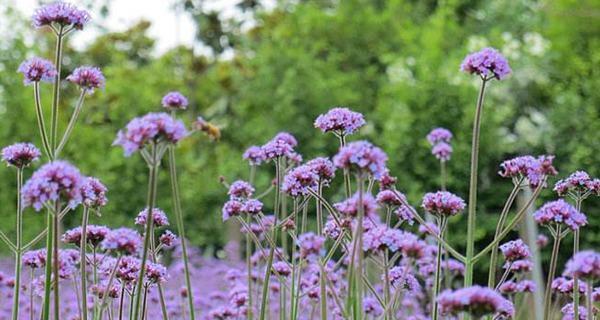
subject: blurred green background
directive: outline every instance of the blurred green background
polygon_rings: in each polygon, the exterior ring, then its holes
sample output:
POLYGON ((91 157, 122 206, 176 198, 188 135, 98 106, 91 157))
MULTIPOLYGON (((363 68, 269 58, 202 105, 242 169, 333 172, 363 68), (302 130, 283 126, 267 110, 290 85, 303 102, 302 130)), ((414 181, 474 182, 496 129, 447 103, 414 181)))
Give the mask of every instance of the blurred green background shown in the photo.
MULTIPOLYGON (((248 177, 248 166, 240 158, 246 146, 264 143, 279 131, 291 131, 300 141, 299 149, 306 159, 336 153, 337 140, 312 128, 313 119, 333 106, 343 105, 364 113, 368 123, 355 138, 368 138, 388 152, 391 171, 399 177, 399 187, 416 206, 424 192, 437 189, 439 168, 424 137, 433 127, 444 126, 454 131, 454 155, 449 164, 449 190, 467 198, 471 131, 478 80, 457 70, 466 53, 491 45, 505 53, 514 72, 506 81, 491 83, 486 100, 481 148, 478 247, 483 246, 493 235, 496 217, 513 184, 496 175, 501 160, 520 154, 555 154, 560 179, 578 168, 600 177, 600 2, 592 0, 532 1, 528 0, 460 1, 407 0, 279 1, 266 11, 259 1, 240 0, 236 8, 241 14, 229 19, 204 7, 201 0, 181 1, 182 14, 191 16, 198 29, 195 40, 204 50, 181 46, 159 55, 152 54, 156 43, 148 34, 150 23, 143 20, 123 32, 101 34, 81 51, 67 45, 64 74, 82 64, 100 65, 107 79, 107 87, 87 100, 83 114, 63 157, 75 163, 85 174, 99 177, 109 188, 110 205, 92 223, 131 226, 134 215, 143 208, 146 194, 146 168, 140 156, 124 158, 120 149, 110 146, 116 134, 132 117, 160 109, 160 99, 169 90, 179 90, 189 97, 192 105, 183 116, 189 124, 199 114, 217 124, 222 130, 222 139, 216 143, 198 135, 186 140, 177 150, 187 231, 194 244, 213 251, 224 246, 229 236, 219 211, 226 196, 219 175, 229 180, 248 177)), ((35 118, 31 87, 24 87, 16 70, 21 61, 34 54, 51 57, 54 43, 50 33, 32 30, 28 17, 6 5, 0 14, 11 27, 0 37, 0 145, 29 140, 40 146, 35 118)), ((14 221, 14 169, 0 169, 1 228, 10 234, 14 221)), ((583 249, 600 247, 600 201, 596 198, 583 203, 591 223, 583 233, 583 249)), ((158 205, 170 213, 171 204, 167 172, 163 166, 159 183, 158 205)), ((77 92, 65 83, 60 119, 65 126, 77 92)), ((26 212, 26 239, 40 231, 45 217, 30 210, 26 212)), ((452 241, 462 250, 466 232, 466 218, 451 224, 452 241)), ((66 228, 79 223, 80 212, 72 212, 65 219, 66 228)), ((271 169, 261 168, 259 186, 267 185, 271 169)), ((537 205, 556 196, 546 189, 537 205)), ((51 86, 42 88, 48 106, 51 86)), ((98 15, 111 15, 107 5, 98 15)))

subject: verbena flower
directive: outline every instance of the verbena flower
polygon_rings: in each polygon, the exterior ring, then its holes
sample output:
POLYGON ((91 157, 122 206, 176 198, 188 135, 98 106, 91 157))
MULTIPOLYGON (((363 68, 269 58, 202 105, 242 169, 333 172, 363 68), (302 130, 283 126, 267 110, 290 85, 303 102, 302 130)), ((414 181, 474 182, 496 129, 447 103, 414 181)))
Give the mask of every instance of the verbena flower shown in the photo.
POLYGON ((175 119, 165 113, 150 113, 144 116, 132 119, 127 125, 125 130, 119 131, 118 136, 112 145, 120 145, 123 149, 126 156, 129 156, 135 152, 143 148, 150 142, 158 143, 163 142, 175 144, 182 139, 187 136, 188 132, 184 125, 181 121, 175 119))
POLYGON ((410 292, 415 292, 419 290, 420 286, 418 281, 409 267, 405 266, 396 266, 389 269, 389 280, 392 286, 397 290, 406 290, 410 292))
POLYGON ((141 260, 135 257, 131 256, 123 256, 117 265, 115 265, 116 261, 114 260, 109 260, 105 262, 101 268, 105 272, 102 272, 106 275, 110 274, 115 267, 116 269, 115 277, 124 283, 128 284, 137 281, 141 268, 141 260))
POLYGON ((383 206, 396 207, 401 206, 405 201, 406 203, 406 198, 402 194, 397 193, 391 190, 381 190, 376 196, 376 201, 379 205, 383 206))
POLYGON ((534 281, 530 280, 523 280, 517 283, 517 291, 520 292, 527 292, 531 293, 535 292, 537 287, 534 281))
POLYGON ((374 298, 373 298, 368 297, 363 300, 363 309, 364 313, 370 317, 376 318, 382 315, 384 310, 383 309, 378 301, 374 298))
POLYGON ((446 315, 458 315, 459 313, 466 312, 476 317, 482 317, 486 315, 502 315, 512 317, 514 314, 514 307, 512 303, 494 290, 486 287, 474 286, 451 291, 443 291, 437 298, 439 305, 441 314, 446 315))
POLYGON ((447 143, 443 142, 440 142, 433 146, 433 147, 431 151, 434 156, 439 160, 443 162, 446 162, 450 160, 453 150, 451 145, 447 143))
POLYGON ((411 225, 415 224, 414 223, 414 213, 413 215, 414 208, 413 208, 409 206, 403 205, 399 207, 394 211, 394 212, 396 216, 400 221, 404 221, 411 225))
POLYGON ((144 276, 146 280, 149 284, 154 284, 163 283, 167 281, 168 274, 166 267, 158 263, 148 262, 146 265, 146 271, 144 276))
POLYGON ((162 106, 167 109, 170 110, 184 110, 187 108, 188 104, 188 100, 184 95, 179 92, 175 91, 166 94, 162 99, 162 106))
POLYGON ((298 144, 297 139, 291 134, 287 132, 281 132, 277 134, 276 135, 272 140, 275 141, 281 141, 286 143, 292 147, 293 148, 295 148, 298 144))
POLYGON ((543 178, 547 176, 552 176, 558 174, 552 164, 554 156, 540 156, 536 158, 531 156, 520 156, 503 162, 500 166, 501 168, 499 175, 503 177, 509 177, 514 179, 521 178, 526 178, 531 186, 535 188, 543 182, 543 178))
POLYGON ((178 237, 173 233, 169 230, 165 230, 161 235, 159 238, 159 243, 161 243, 164 247, 169 248, 169 249, 174 247, 178 242, 178 237))
POLYGON ((87 11, 79 9, 75 6, 69 3, 58 1, 46 5, 36 10, 32 18, 33 27, 39 28, 45 26, 49 26, 53 24, 57 24, 64 27, 72 25, 75 28, 80 30, 90 21, 90 16, 87 11))
POLYGON ((464 275, 465 269, 465 265, 459 261, 454 259, 449 259, 445 260, 442 265, 443 268, 447 270, 453 275, 455 276, 464 275))
POLYGON ((548 237, 542 234, 541 234, 537 236, 536 240, 536 244, 539 248, 543 248, 547 246, 549 242, 549 241, 548 237))
POLYGON ((238 216, 244 212, 244 205, 241 201, 233 199, 228 201, 224 204, 224 205, 222 209, 222 217, 223 221, 225 221, 232 217, 237 216, 238 216))
POLYGON ((576 196, 582 196, 589 193, 590 194, 600 195, 600 179, 592 179, 589 174, 583 171, 576 171, 566 178, 558 181, 555 185, 554 190, 557 192, 559 196, 563 196, 569 193, 571 193, 576 196))
POLYGON ((317 188, 319 177, 313 170, 312 168, 306 165, 302 165, 291 170, 285 175, 281 189, 285 192, 294 197, 306 195, 309 193, 309 189, 315 190, 317 188))
POLYGON ((523 259, 521 260, 509 261, 504 264, 503 267, 505 269, 509 269, 510 272, 517 273, 525 273, 530 272, 533 268, 533 262, 529 260, 523 259))
POLYGON ((422 206, 424 209, 432 214, 440 216, 453 216, 459 213, 464 210, 465 206, 464 200, 457 196, 449 192, 443 191, 439 191, 434 193, 428 193, 423 197, 422 206))
POLYGON ((588 314, 587 310, 585 306, 580 306, 578 307, 579 319, 575 318, 574 308, 575 308, 573 303, 569 303, 562 307, 561 311, 563 315, 562 320, 588 320, 588 314))
POLYGON ((309 258, 316 257, 320 256, 323 252, 323 246, 325 242, 325 238, 317 235, 311 232, 307 232, 298 236, 297 244, 300 250, 299 253, 302 258, 309 258))
POLYGON ((427 139, 431 146, 434 146, 441 142, 450 143, 451 140, 453 136, 451 132, 447 129, 443 128, 435 128, 427 135, 427 139))
MULTIPOLYGON (((559 277, 552 280, 551 289, 557 293, 565 294, 568 295, 572 295, 574 291, 575 283, 574 279, 570 279, 565 277, 559 277)), ((587 284, 579 278, 578 281, 578 287, 580 294, 585 294, 587 290, 587 284)))
POLYGON ((91 177, 86 177, 81 187, 82 201, 83 205, 87 207, 96 209, 102 207, 106 206, 108 202, 106 195, 107 189, 97 178, 91 177))
POLYGON ((396 182, 397 182, 397 178, 390 175, 388 169, 386 169, 379 179, 379 183, 381 191, 382 190, 393 189, 396 182))
POLYGON ((577 253, 567 262, 565 270, 565 274, 572 277, 576 277, 582 279, 586 279, 595 280, 600 279, 600 253, 590 250, 585 250, 577 253))
POLYGON ((499 248, 503 255, 506 261, 513 261, 528 258, 531 254, 529 248, 520 238, 516 240, 507 242, 501 245, 499 248))
POLYGON ((373 175, 377 180, 387 171, 386 164, 388 158, 386 154, 379 148, 366 141, 355 141, 357 142, 352 142, 341 148, 337 154, 333 157, 333 162, 336 167, 348 170, 355 170, 373 175))
POLYGON ((241 180, 237 180, 231 184, 228 191, 228 195, 233 199, 244 199, 252 197, 253 194, 255 190, 253 186, 249 183, 245 181, 241 180))
POLYGON ((485 48, 480 51, 468 55, 463 61, 460 68, 461 71, 471 74, 476 74, 488 79, 493 76, 495 79, 501 80, 508 76, 512 71, 505 57, 495 49, 491 48, 485 48))
POLYGON ((22 260, 23 265, 29 267, 33 269, 43 268, 45 266, 46 262, 46 253, 45 249, 40 249, 38 250, 34 250, 23 253, 22 260))
POLYGON ((350 110, 350 109, 342 107, 338 107, 330 110, 328 112, 317 117, 315 121, 314 126, 324 132, 335 132, 336 134, 345 135, 352 134, 366 124, 362 114, 350 110))
POLYGON ((24 84, 27 85, 37 82, 43 81, 44 82, 52 82, 57 73, 55 66, 48 60, 36 57, 34 57, 21 63, 18 69, 18 72, 22 73, 24 77, 24 84))
MULTIPOLYGON (((335 203, 333 206, 343 215, 347 217, 356 217, 358 213, 359 207, 359 194, 355 193, 353 196, 341 202, 335 203)), ((376 215, 377 205, 374 198, 369 194, 363 194, 362 198, 362 202, 363 210, 365 216, 372 216, 376 215)))
POLYGON ((289 157, 295 154, 294 153, 293 146, 284 140, 278 139, 272 139, 261 147, 262 153, 265 160, 272 160, 283 157, 289 157))
POLYGON ((17 168, 23 168, 29 166, 33 162, 38 160, 41 155, 40 150, 30 143, 16 143, 9 146, 3 148, 1 152, 2 160, 9 166, 13 166, 17 168))
POLYGON ((24 185, 22 191, 21 195, 24 207, 32 206, 36 211, 40 211, 46 202, 53 201, 57 201, 71 208, 75 208, 82 200, 82 196, 80 190, 84 180, 78 169, 72 165, 65 161, 55 161, 44 165, 38 169, 24 185))
POLYGON ((136 231, 128 228, 117 228, 109 232, 101 243, 101 247, 106 250, 114 250, 124 254, 131 255, 135 255, 140 251, 142 244, 142 238, 140 234, 136 231))
POLYGON ((313 159, 306 162, 306 166, 310 168, 318 177, 320 182, 328 185, 331 180, 335 177, 335 167, 332 161, 325 157, 318 157, 313 159))
POLYGON ((549 202, 542 206, 539 210, 534 213, 534 220, 541 225, 548 226, 563 225, 573 230, 577 230, 582 226, 587 225, 587 217, 582 213, 578 211, 568 203, 562 199, 560 199, 555 201, 549 202))
POLYGON ((242 208, 243 212, 253 215, 261 212, 263 207, 263 203, 259 200, 255 199, 247 199, 249 200, 245 201, 242 208))
POLYGON ((259 165, 264 161, 266 160, 262 148, 258 146, 251 146, 245 151, 243 155, 243 159, 247 160, 252 165, 259 165))
POLYGON ((94 89, 103 88, 105 85, 105 78, 101 71, 98 67, 83 66, 75 69, 66 79, 71 82, 79 86, 83 90, 89 93, 93 93, 94 89))
POLYGON ((288 264, 286 262, 280 261, 276 261, 278 262, 273 263, 272 267, 275 272, 276 270, 276 274, 277 274, 281 276, 286 277, 290 275, 292 271, 288 264))
MULTIPOLYGON (((155 227, 159 227, 168 226, 169 222, 167 216, 165 212, 158 208, 153 208, 151 216, 152 216, 153 223, 155 227)), ((145 226, 146 224, 148 212, 148 208, 146 208, 139 213, 135 219, 135 225, 145 226)))

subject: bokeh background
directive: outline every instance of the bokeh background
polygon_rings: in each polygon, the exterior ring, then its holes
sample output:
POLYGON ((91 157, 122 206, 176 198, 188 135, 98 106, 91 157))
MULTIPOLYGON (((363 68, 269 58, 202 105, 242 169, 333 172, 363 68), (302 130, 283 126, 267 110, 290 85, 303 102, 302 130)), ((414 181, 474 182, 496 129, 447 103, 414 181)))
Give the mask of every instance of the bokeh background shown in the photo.
MULTIPOLYGON (((478 80, 457 70, 466 53, 493 45, 506 55, 515 73, 505 81, 492 83, 486 99, 481 148, 478 247, 483 246, 493 235, 496 218, 513 184, 497 175, 499 162, 519 154, 554 154, 560 178, 580 168, 598 178, 600 170, 600 2, 592 0, 508 0, 486 1, 451 0, 441 1, 426 0, 262 1, 257 0, 225 1, 193 0, 171 1, 164 16, 177 17, 175 24, 155 19, 136 19, 117 31, 104 24, 120 12, 114 12, 116 0, 74 2, 93 11, 94 21, 86 40, 67 43, 64 74, 82 64, 100 65, 107 79, 107 87, 87 100, 83 114, 63 157, 75 163, 85 174, 99 177, 109 188, 110 205, 92 223, 111 225, 132 225, 132 218, 143 208, 146 194, 146 168, 140 157, 124 158, 121 150, 111 146, 116 134, 132 117, 160 109, 160 99, 166 92, 177 89, 189 97, 192 105, 183 116, 189 124, 199 114, 217 124, 223 132, 217 143, 198 135, 186 140, 178 149, 184 211, 189 238, 208 255, 222 255, 224 244, 236 234, 221 221, 220 208, 227 195, 218 177, 230 180, 248 177, 248 167, 240 158, 246 146, 264 143, 280 130, 293 133, 300 141, 299 149, 306 159, 335 153, 338 141, 317 131, 312 124, 317 115, 339 104, 364 113, 368 123, 355 138, 370 139, 389 153, 392 173, 399 177, 399 187, 416 206, 424 192, 437 190, 439 168, 424 137, 435 126, 447 127, 454 132, 454 155, 449 164, 449 190, 467 198, 471 131, 478 80), (158 22, 161 39, 152 34, 158 22), (164 46, 164 37, 175 41, 173 45, 164 46)), ((22 60, 33 55, 51 57, 54 44, 51 33, 33 30, 28 19, 37 4, 25 5, 11 1, 0 3, 0 146, 19 141, 31 141, 40 145, 35 119, 32 91, 15 71, 22 60)), ((14 223, 14 170, 0 169, 0 227, 11 236, 14 223)), ((600 248, 600 200, 589 198, 582 208, 591 221, 582 234, 584 248, 600 248)), ((167 172, 160 173, 158 206, 170 213, 171 205, 167 172)), ((25 216, 26 240, 41 230, 45 218, 28 209, 25 216)), ((454 220, 450 227, 451 240, 459 248, 463 248, 467 226, 465 218, 454 220)), ((76 90, 66 84, 60 112, 63 127, 75 102, 76 90)), ((264 188, 271 179, 269 167, 259 171, 258 188, 264 188)), ((65 217, 65 228, 79 223, 81 212, 74 212, 65 217)), ((536 206, 557 196, 550 190, 545 190, 536 206)), ((44 86, 42 93, 48 100, 51 86, 44 86)), ((130 1, 144 7, 145 1, 130 1)), ((339 199, 335 191, 329 196, 339 199)))

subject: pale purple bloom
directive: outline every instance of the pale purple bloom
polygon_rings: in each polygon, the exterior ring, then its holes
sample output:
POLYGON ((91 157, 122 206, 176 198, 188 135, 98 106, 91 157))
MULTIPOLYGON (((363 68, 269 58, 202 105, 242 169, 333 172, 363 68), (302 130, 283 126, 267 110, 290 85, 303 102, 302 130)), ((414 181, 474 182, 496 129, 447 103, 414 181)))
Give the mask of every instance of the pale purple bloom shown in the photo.
POLYGON ((304 258, 320 256, 322 254, 323 246, 325 242, 325 238, 321 236, 318 236, 312 232, 308 232, 300 235, 299 234, 297 244, 300 250, 300 256, 304 258))
POLYGON ((36 10, 32 18, 33 27, 39 28, 45 26, 49 26, 53 24, 57 24, 63 27, 72 26, 79 30, 83 29, 84 25, 88 23, 90 19, 90 15, 87 11, 79 9, 75 6, 69 3, 58 1, 46 5, 36 10))
POLYGON ((223 221, 227 221, 230 217, 239 216, 243 211, 244 213, 244 206, 242 202, 234 199, 227 201, 224 205, 222 209, 222 217, 223 221))
POLYGON ((510 281, 506 281, 499 286, 498 291, 505 295, 507 295, 514 294, 518 292, 518 286, 516 282, 511 280, 510 281))
POLYGON ((178 242, 178 237, 173 233, 169 230, 165 230, 163 234, 159 237, 159 242, 165 247, 169 249, 174 247, 178 242))
POLYGON ((329 110, 328 112, 317 117, 315 121, 314 126, 324 132, 328 132, 332 131, 337 134, 344 135, 352 134, 366 124, 362 114, 349 110, 351 109, 339 107, 329 110))
POLYGON ((563 306, 564 307, 560 309, 563 315, 562 320, 588 320, 587 310, 585 306, 580 305, 578 309, 579 313, 579 319, 575 318, 574 308, 574 304, 572 303, 568 303, 567 305, 563 306))
POLYGON ((523 273, 530 272, 533 268, 533 262, 529 260, 521 259, 523 260, 510 261, 505 263, 503 266, 504 269, 508 269, 512 272, 517 273, 523 273))
POLYGON ((105 87, 105 78, 101 71, 98 67, 83 66, 75 69, 66 79, 71 82, 79 86, 83 90, 89 93, 93 93, 94 89, 101 88, 105 87))
POLYGON ((96 209, 100 207, 106 206, 108 200, 106 196, 107 189, 97 178, 91 177, 87 177, 81 187, 82 201, 83 205, 87 207, 96 209))
MULTIPOLYGON (((356 217, 358 213, 359 207, 359 194, 355 193, 352 197, 340 202, 333 205, 341 214, 347 217, 356 217)), ((365 216, 372 216, 376 215, 377 205, 374 198, 369 194, 363 194, 362 199, 363 212, 365 216)))
POLYGON ((332 162, 328 158, 322 157, 317 157, 307 162, 306 165, 318 176, 320 181, 327 184, 334 178, 335 174, 335 167, 332 162))
POLYGON ((449 259, 444 261, 442 265, 443 267, 444 268, 451 272, 453 275, 457 276, 459 275, 463 275, 465 271, 465 265, 459 261, 454 259, 449 259))
POLYGON ((440 230, 436 223, 432 222, 426 222, 425 224, 421 224, 418 228, 418 232, 424 235, 438 235, 440 234, 440 230))
POLYGON ((285 141, 280 139, 273 139, 261 147, 262 153, 265 160, 272 160, 283 157, 287 157, 294 154, 293 147, 292 145, 285 141))
POLYGON ((420 289, 420 286, 418 281, 409 267, 403 266, 396 266, 389 269, 389 280, 393 287, 397 290, 406 290, 410 292, 414 292, 420 289))
POLYGON ((413 226, 414 220, 413 208, 405 205, 402 205, 394 211, 397 217, 400 221, 405 221, 409 224, 413 226))
POLYGON ((522 156, 504 161, 500 166, 501 168, 499 175, 503 177, 509 177, 514 179, 521 178, 526 178, 531 186, 535 188, 543 182, 544 177, 558 174, 552 164, 554 157, 552 156, 540 156, 537 158, 530 156, 522 156))
POLYGON ((33 269, 42 268, 45 266, 46 262, 46 253, 45 249, 40 249, 38 250, 28 251, 24 253, 22 257, 22 261, 23 265, 29 267, 33 269))
POLYGON ((242 208, 243 212, 253 215, 261 212, 263 208, 263 204, 260 200, 254 199, 247 199, 249 200, 245 201, 242 208))
POLYGON ((65 161, 55 161, 44 165, 38 169, 24 185, 22 191, 21 195, 24 207, 32 206, 36 211, 40 211, 46 202, 53 201, 59 201, 63 204, 67 204, 70 208, 74 208, 81 203, 82 199, 80 189, 83 183, 83 177, 77 168, 65 161))
POLYGON ((116 267, 115 277, 125 283, 131 283, 137 281, 141 268, 141 262, 138 258, 131 256, 123 256, 117 265, 115 265, 116 260, 107 260, 101 267, 104 273, 108 275, 116 267))
POLYGON ((402 205, 402 204, 407 202, 405 196, 392 190, 381 190, 376 196, 376 201, 379 205, 384 206, 397 207, 402 205))
POLYGON ((539 248, 543 248, 547 246, 549 242, 549 241, 548 237, 542 234, 539 234, 536 239, 536 244, 539 248))
POLYGON ((361 172, 366 172, 378 179, 387 171, 386 164, 388 158, 386 154, 379 148, 366 141, 355 141, 357 142, 352 142, 341 148, 338 153, 334 156, 333 161, 336 167, 348 170, 352 170, 355 169, 361 172))
POLYGON ((379 183, 381 191, 382 190, 393 189, 396 182, 397 182, 397 178, 390 175, 388 169, 386 169, 379 179, 379 183))
POLYGON ((500 250, 504 256, 505 260, 509 261, 513 261, 527 258, 531 255, 529 248, 520 238, 516 240, 507 242, 503 244, 499 247, 500 250))
POLYGON ((405 243, 405 239, 407 238, 407 233, 398 229, 385 228, 383 233, 379 241, 392 252, 395 252, 399 250, 403 247, 405 243))
POLYGON ((363 310, 366 315, 376 318, 382 315, 384 310, 383 309, 377 300, 373 298, 368 297, 364 299, 363 304, 363 310))
POLYGON ((453 136, 451 132, 447 129, 443 128, 435 128, 427 135, 427 139, 431 146, 435 146, 441 142, 450 143, 451 140, 453 136))
POLYGON ((124 130, 119 132, 117 137, 113 144, 122 146, 126 156, 129 156, 135 152, 145 147, 147 143, 154 142, 154 143, 165 142, 175 144, 182 139, 187 136, 188 132, 181 120, 177 120, 165 113, 150 113, 140 117, 134 118, 129 122, 124 130))
MULTIPOLYGON (((571 295, 574 291, 575 284, 574 279, 570 279, 565 277, 559 277, 552 280, 551 289, 558 293, 571 295)), ((578 289, 581 294, 585 294, 587 290, 587 284, 579 278, 578 281, 578 289)))
POLYGON ((438 296, 437 300, 439 304, 441 314, 446 315, 458 315, 459 313, 466 312, 476 317, 482 317, 486 315, 500 315, 512 317, 514 314, 514 305, 494 290, 486 287, 473 286, 452 291, 447 290, 443 292, 438 296))
POLYGON ((589 174, 583 171, 576 171, 566 178, 557 182, 555 185, 554 189, 558 194, 559 196, 563 196, 571 192, 574 196, 583 196, 588 193, 600 195, 600 179, 592 179, 589 174))
POLYGON ((173 91, 175 92, 170 92, 165 95, 162 99, 162 106, 167 109, 170 110, 184 110, 187 108, 188 104, 188 100, 184 95, 179 92, 173 91))
POLYGON ((292 270, 291 269, 287 263, 282 261, 278 261, 278 262, 273 263, 272 267, 275 272, 276 270, 276 274, 280 275, 281 276, 286 277, 290 275, 292 270))
POLYGON ((252 196, 255 190, 253 186, 249 183, 245 181, 241 180, 237 180, 231 184, 228 191, 228 195, 233 199, 241 199, 253 197, 252 196))
POLYGON ((16 143, 3 148, 1 152, 2 160, 8 164, 6 165, 13 166, 19 168, 23 168, 29 166, 33 162, 38 160, 41 155, 40 150, 30 143, 16 143))
POLYGON ((463 61, 460 68, 461 71, 472 74, 477 74, 484 78, 488 79, 492 77, 501 80, 508 76, 512 71, 505 57, 494 48, 483 48, 481 51, 469 54, 463 61))
POLYGON ((282 141, 286 143, 292 147, 293 148, 297 146, 299 144, 298 143, 295 137, 291 134, 287 132, 281 132, 277 134, 276 135, 272 140, 275 141, 282 141))
POLYGON ((251 146, 245 151, 243 155, 243 159, 247 160, 252 165, 260 165, 264 160, 265 162, 265 156, 263 151, 261 147, 257 146, 251 146))
POLYGON ((600 279, 600 253, 590 250, 586 250, 577 253, 567 262, 564 273, 572 277, 578 277, 576 278, 595 280, 600 279))
POLYGON ((312 168, 306 165, 302 165, 291 170, 285 175, 281 189, 285 192, 294 197, 302 195, 303 196, 308 194, 310 190, 314 190, 317 188, 319 177, 312 169, 312 168))
POLYGON ((520 292, 528 292, 530 293, 535 292, 537 287, 534 281, 530 280, 523 280, 518 283, 517 284, 517 291, 520 292))
POLYGON ((538 224, 546 226, 560 225, 564 225, 573 230, 577 230, 582 226, 587 225, 587 217, 582 213, 578 211, 568 203, 562 199, 554 201, 548 202, 537 211, 534 213, 534 219, 538 224))
POLYGON ((36 57, 34 57, 21 63, 18 69, 18 72, 22 73, 24 77, 24 84, 28 85, 32 83, 41 81, 45 82, 49 82, 53 81, 57 73, 55 66, 48 60, 36 57))
POLYGON ((464 210, 465 206, 464 200, 457 196, 449 192, 443 191, 439 191, 434 193, 428 193, 423 197, 422 206, 426 211, 432 214, 440 216, 453 216, 459 213, 464 210))
POLYGON ((134 255, 138 253, 141 248, 142 244, 142 238, 138 232, 134 230, 127 228, 117 228, 109 232, 101 243, 101 247, 106 250, 114 250, 126 254, 130 255, 134 255))
POLYGON ((378 225, 368 230, 368 231, 363 234, 363 250, 371 252, 377 251, 385 248, 384 244, 382 240, 386 231, 387 231, 387 226, 383 225, 378 225))
POLYGON ((166 267, 158 263, 149 262, 146 264, 145 277, 146 281, 151 284, 155 284, 162 283, 166 282, 168 276, 166 267))
POLYGON ((325 224, 323 228, 323 233, 330 238, 335 239, 336 239, 340 236, 342 232, 342 228, 338 225, 336 221, 332 219, 329 219, 325 224))
POLYGON ((443 162, 449 161, 451 157, 453 150, 450 144, 444 142, 440 142, 433 146, 432 150, 432 154, 439 160, 443 162))
MULTIPOLYGON (((152 216, 153 223, 155 227, 159 227, 168 226, 169 222, 165 212, 158 208, 153 208, 151 216, 152 216)), ((148 212, 148 208, 140 211, 135 219, 135 225, 145 226, 146 224, 148 212)))

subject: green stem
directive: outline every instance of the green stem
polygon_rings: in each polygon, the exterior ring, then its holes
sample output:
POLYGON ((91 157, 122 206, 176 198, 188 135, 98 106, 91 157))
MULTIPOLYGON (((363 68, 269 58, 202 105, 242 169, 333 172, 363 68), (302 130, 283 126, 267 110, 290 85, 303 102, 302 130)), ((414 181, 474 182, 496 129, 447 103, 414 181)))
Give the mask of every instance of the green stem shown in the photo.
POLYGON ((51 125, 50 144, 52 155, 56 147, 57 134, 58 120, 60 93, 60 87, 63 44, 63 28, 64 27, 60 26, 56 35, 57 39, 55 51, 55 62, 56 74, 53 85, 53 97, 51 113, 51 125))
POLYGON ((46 259, 45 272, 44 295, 44 299, 42 313, 42 320, 50 320, 50 299, 52 283, 52 264, 51 262, 53 258, 52 256, 53 250, 52 251, 53 240, 52 242, 54 229, 52 221, 52 212, 49 208, 47 212, 47 217, 46 221, 48 230, 46 237, 46 259))
POLYGON ((478 179, 478 161, 480 134, 481 122, 486 83, 486 79, 482 79, 482 82, 477 102, 473 127, 472 140, 470 179, 469 197, 468 208, 467 239, 466 262, 466 269, 465 273, 464 286, 467 287, 471 286, 473 281, 473 271, 474 241, 475 243, 474 235, 476 224, 477 181, 478 179))
MULTIPOLYGON (((573 276, 574 285, 573 289, 574 319, 579 319, 580 292, 579 291, 579 281, 578 277, 575 273, 573 276)), ((573 255, 575 255, 579 252, 580 242, 580 230, 578 229, 574 231, 573 255)), ((576 200, 576 208, 579 213, 581 210, 581 206, 582 200, 579 196, 576 200)), ((588 312, 588 317, 593 318, 592 314, 588 312)))
POLYGON ((385 312, 384 319, 389 320, 393 319, 393 313, 392 309, 387 307, 390 305, 391 297, 391 293, 389 273, 390 266, 389 263, 389 252, 386 250, 384 254, 384 261, 383 265, 384 277, 384 304, 385 312))
POLYGON ((81 320, 87 320, 88 316, 87 301, 87 287, 86 260, 87 238, 87 228, 89 217, 89 209, 86 205, 83 210, 82 225, 81 229, 80 252, 80 265, 81 287, 82 305, 82 309, 81 320))
POLYGON ((594 319, 593 306, 593 282, 594 281, 590 280, 587 283, 586 304, 586 306, 587 314, 590 319, 594 319))
POLYGON ((147 207, 146 225, 145 229, 143 250, 141 260, 140 273, 138 277, 138 284, 136 287, 136 294, 134 308, 134 316, 132 320, 138 320, 142 319, 140 316, 140 312, 142 292, 142 286, 144 278, 150 245, 150 236, 153 231, 153 220, 152 213, 154 208, 156 197, 156 190, 158 166, 157 147, 155 144, 151 144, 151 161, 148 163, 149 167, 149 179, 148 188, 147 207))
POLYGON ((124 307, 124 306, 125 286, 123 284, 121 287, 121 291, 119 304, 118 319, 121 320, 123 319, 124 307))
POLYGON ((21 283, 21 269, 22 247, 22 223, 23 221, 21 203, 21 189, 23 182, 23 172, 22 168, 17 168, 17 206, 16 211, 16 243, 15 266, 15 281, 13 299, 12 320, 18 320, 19 316, 19 303, 21 283))
POLYGON ((86 90, 82 90, 70 120, 61 140, 59 144, 54 153, 54 158, 58 158, 60 153, 68 141, 71 135, 73 128, 74 128, 80 114, 83 104, 85 98, 86 90))
POLYGON ((59 236, 60 232, 59 227, 59 220, 60 218, 59 213, 61 209, 60 205, 57 200, 56 208, 56 212, 53 217, 53 230, 54 228, 53 237, 53 259, 54 287, 53 285, 54 293, 54 313, 55 319, 60 319, 60 297, 59 293, 60 283, 60 271, 59 242, 59 236))
POLYGON ((113 284, 117 269, 119 268, 119 265, 122 257, 119 253, 119 255, 116 260, 114 268, 111 272, 107 285, 103 294, 103 296, 101 302, 99 306, 98 320, 102 320, 103 318, 103 312, 107 305, 109 294, 113 284))
MULTIPOLYGON (((346 198, 350 197, 352 192, 351 190, 351 186, 350 173, 348 170, 344 169, 343 173, 345 194, 346 198)), ((346 144, 346 138, 345 136, 342 132, 340 135, 339 133, 340 148, 343 148, 346 144)))
POLYGON ((35 103, 36 115, 38 126, 40 132, 40 136, 44 150, 50 161, 53 161, 53 156, 55 155, 51 151, 47 135, 43 113, 43 109, 41 103, 39 84, 39 82, 34 82, 34 99, 35 103))
POLYGON ((557 229, 557 233, 554 237, 554 241, 553 246, 549 271, 547 280, 545 296, 544 301, 544 319, 546 320, 550 319, 550 311, 552 292, 551 286, 554 278, 558 256, 560 246, 561 238, 560 234, 561 230, 560 225, 557 229))
MULTIPOLYGON (((440 291, 441 283, 442 260, 443 250, 443 243, 438 241, 437 255, 436 260, 436 268, 434 282, 434 286, 432 296, 433 305, 432 308, 432 320, 438 320, 438 308, 437 297, 440 291)), ((445 216, 441 216, 438 225, 440 232, 440 237, 443 238, 445 233, 446 225, 447 218, 445 216)))
POLYGON ((440 173, 441 185, 441 189, 442 191, 446 191, 447 178, 446 167, 446 161, 440 161, 440 173))

